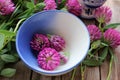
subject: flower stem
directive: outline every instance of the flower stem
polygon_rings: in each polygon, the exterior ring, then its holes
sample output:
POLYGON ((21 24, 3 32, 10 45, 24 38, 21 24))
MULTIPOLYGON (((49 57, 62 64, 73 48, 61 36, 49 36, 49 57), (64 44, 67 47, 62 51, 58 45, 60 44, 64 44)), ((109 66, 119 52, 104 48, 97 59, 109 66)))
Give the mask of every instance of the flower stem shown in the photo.
POLYGON ((101 21, 99 24, 99 28, 102 33, 103 33, 102 25, 101 21))
POLYGON ((82 62, 80 67, 81 69, 80 68, 81 72, 81 80, 84 80, 84 75, 86 66, 84 66, 83 67, 82 62))
POLYGON ((112 55, 110 60, 109 69, 108 75, 106 80, 110 80, 110 76, 112 71, 112 67, 113 59, 113 55, 112 55))
POLYGON ((101 24, 103 23, 100 22, 98 27, 101 29, 101 24))
MULTIPOLYGON (((24 19, 25 21, 25 18, 24 18, 20 20, 19 20, 13 32, 16 33, 17 30, 20 24, 24 19)), ((5 47, 12 39, 14 37, 10 37, 8 40, 4 40, 7 42, 5 42, 3 47, 1 49, 5 47)))
POLYGON ((76 71, 76 67, 73 71, 71 80, 75 80, 74 79, 76 71))
POLYGON ((25 20, 27 18, 22 18, 24 19, 19 20, 14 30, 14 32, 15 34, 21 22, 25 20))
POLYGON ((110 80, 110 76, 112 71, 112 66, 114 57, 113 53, 112 48, 109 48, 110 56, 111 57, 110 60, 109 67, 109 71, 107 77, 107 79, 105 80, 110 80))

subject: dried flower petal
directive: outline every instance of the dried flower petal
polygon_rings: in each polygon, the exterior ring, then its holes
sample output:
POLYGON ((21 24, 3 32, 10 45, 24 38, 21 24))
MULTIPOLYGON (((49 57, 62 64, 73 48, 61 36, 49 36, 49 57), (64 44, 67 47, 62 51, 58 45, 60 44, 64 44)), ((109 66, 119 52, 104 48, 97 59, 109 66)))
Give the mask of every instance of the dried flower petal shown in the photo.
POLYGON ((53 70, 57 68, 60 64, 60 55, 55 49, 49 48, 44 48, 43 50, 39 52, 38 59, 37 58, 39 66, 43 69, 48 70, 53 70))
POLYGON ((120 32, 116 31, 118 30, 113 29, 109 28, 111 29, 106 30, 104 34, 104 38, 106 42, 108 42, 111 47, 115 48, 119 46, 120 44, 120 32))
POLYGON ((110 8, 106 6, 101 6, 103 7, 100 7, 95 10, 95 14, 94 14, 97 21, 101 23, 106 23, 110 21, 112 16, 112 12, 110 8))
POLYGON ((90 38, 91 42, 97 40, 99 40, 101 38, 102 34, 99 28, 95 25, 88 25, 87 28, 90 34, 90 38))
POLYGON ((11 0, 0 0, 0 14, 3 15, 7 15, 11 14, 14 10, 15 9, 14 4, 11 0))
POLYGON ((45 0, 44 2, 46 6, 45 6, 44 10, 53 10, 57 8, 57 6, 55 0, 45 0))
POLYGON ((61 63, 63 64, 67 63, 68 59, 68 56, 65 55, 64 52, 59 52, 60 54, 61 63))
POLYGON ((47 47, 51 46, 50 45, 49 39, 47 38, 48 37, 42 34, 35 34, 31 42, 30 41, 30 45, 33 50, 40 51, 44 48, 47 47))
POLYGON ((52 48, 53 48, 57 51, 62 51, 65 47, 65 41, 61 36, 57 35, 52 35, 50 39, 52 48))
POLYGON ((69 12, 75 14, 73 15, 79 16, 80 15, 82 11, 82 7, 78 1, 79 0, 68 0, 66 5, 69 12))

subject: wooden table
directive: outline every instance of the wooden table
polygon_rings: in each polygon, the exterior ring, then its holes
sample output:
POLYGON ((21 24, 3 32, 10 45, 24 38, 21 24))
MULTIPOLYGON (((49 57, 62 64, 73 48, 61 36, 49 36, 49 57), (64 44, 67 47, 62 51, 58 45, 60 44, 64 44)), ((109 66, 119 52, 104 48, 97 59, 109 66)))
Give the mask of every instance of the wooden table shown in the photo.
MULTIPOLYGON (((24 62, 19 61, 21 62, 18 62, 15 66, 15 67, 17 70, 17 72, 15 76, 11 78, 6 78, 0 77, 0 80, 70 80, 71 78, 72 73, 73 71, 70 72, 66 74, 60 76, 56 76, 54 77, 41 75, 27 68, 23 63, 24 62)), ((106 80, 106 78, 108 71, 109 62, 107 60, 101 65, 103 66, 97 67, 87 67, 86 71, 85 72, 85 80, 106 80)), ((106 0, 108 1, 104 4, 106 5, 110 7, 111 7, 111 8, 113 12, 113 14, 112 19, 110 23, 113 23, 120 22, 120 0, 106 0)), ((116 54, 117 58, 114 62, 113 64, 111 77, 110 80, 120 80, 120 62, 119 64, 120 58, 120 47, 118 47, 115 51, 115 56, 116 54)), ((80 67, 79 65, 77 68, 77 70, 75 75, 75 79, 73 80, 81 80, 80 67)), ((83 20, 87 26, 87 24, 95 23, 95 21, 91 20, 83 20)), ((116 28, 120 31, 120 27, 116 28)))

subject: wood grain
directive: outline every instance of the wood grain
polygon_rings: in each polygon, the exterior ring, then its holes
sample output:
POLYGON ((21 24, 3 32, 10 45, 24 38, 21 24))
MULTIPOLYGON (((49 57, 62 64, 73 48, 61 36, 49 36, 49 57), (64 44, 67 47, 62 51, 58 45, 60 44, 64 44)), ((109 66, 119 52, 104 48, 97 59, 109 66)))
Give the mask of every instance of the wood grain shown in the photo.
POLYGON ((66 74, 62 75, 61 80, 71 80, 72 72, 72 71, 66 74))
POLYGON ((61 80, 61 77, 63 76, 56 76, 52 77, 52 80, 61 80))
POLYGON ((40 76, 42 76, 40 74, 33 71, 32 70, 31 80, 40 80, 40 76))
POLYGON ((42 75, 42 77, 41 75, 39 80, 52 80, 52 77, 50 76, 46 76, 42 75))

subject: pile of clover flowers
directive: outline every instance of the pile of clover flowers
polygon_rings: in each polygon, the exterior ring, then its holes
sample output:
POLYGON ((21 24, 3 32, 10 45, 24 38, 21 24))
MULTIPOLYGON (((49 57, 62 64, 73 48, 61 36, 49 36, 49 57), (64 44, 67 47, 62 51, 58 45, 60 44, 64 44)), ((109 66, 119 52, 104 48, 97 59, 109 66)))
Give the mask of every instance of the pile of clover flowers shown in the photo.
MULTIPOLYGON (((120 44, 120 32, 113 28, 116 28, 119 24, 120 26, 120 23, 110 24, 107 23, 111 20, 112 14, 112 12, 110 8, 106 6, 102 6, 98 8, 97 8, 94 13, 95 19, 97 20, 99 25, 98 26, 94 24, 91 24, 87 26, 88 32, 89 30, 91 44, 90 48, 88 52, 88 54, 86 58, 82 63, 82 65, 87 66, 98 66, 102 65, 102 64, 106 59, 108 57, 110 58, 109 69, 109 73, 108 71, 107 79, 105 80, 110 80, 110 76, 112 68, 112 64, 114 59, 114 53, 113 53, 115 48, 117 48, 120 44), (107 24, 109 25, 106 25, 107 24)), ((82 76, 82 80, 84 80, 84 69, 86 68, 83 68, 83 66, 81 66, 82 68, 81 67, 82 71, 81 69, 82 76)))
POLYGON ((45 70, 55 70, 59 65, 64 63, 65 64, 67 62, 68 58, 66 55, 65 56, 63 51, 65 47, 65 41, 61 36, 57 35, 47 35, 49 36, 42 34, 35 34, 33 37, 33 38, 30 43, 31 49, 33 50, 33 54, 38 56, 37 57, 38 64, 40 67, 41 68, 45 70))

